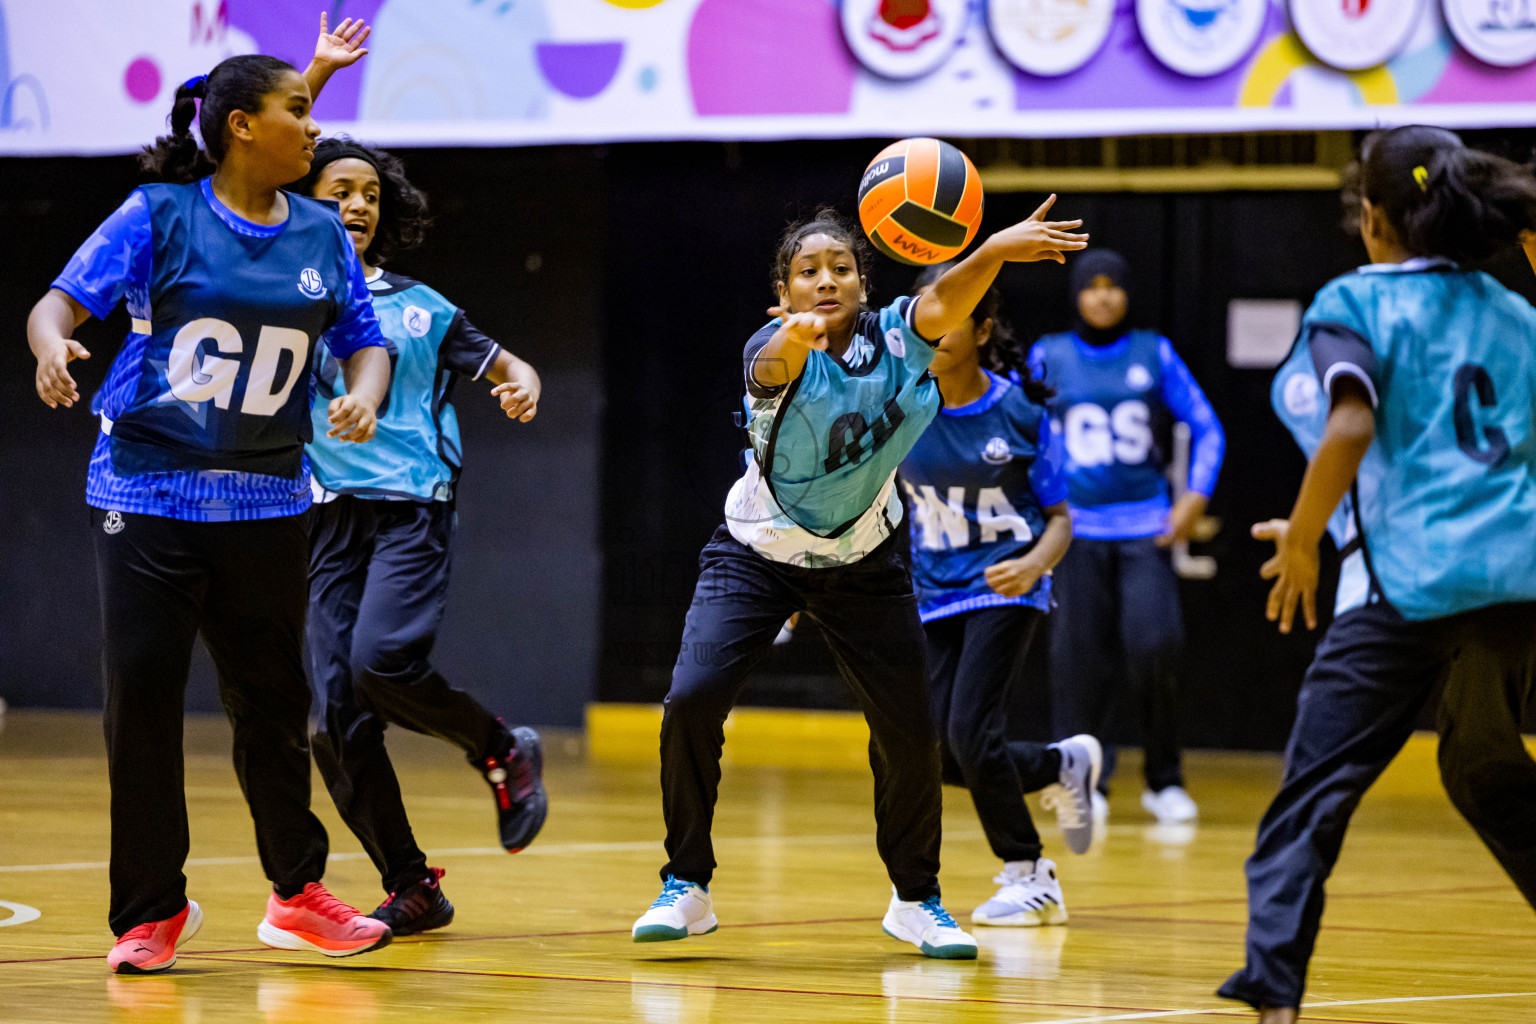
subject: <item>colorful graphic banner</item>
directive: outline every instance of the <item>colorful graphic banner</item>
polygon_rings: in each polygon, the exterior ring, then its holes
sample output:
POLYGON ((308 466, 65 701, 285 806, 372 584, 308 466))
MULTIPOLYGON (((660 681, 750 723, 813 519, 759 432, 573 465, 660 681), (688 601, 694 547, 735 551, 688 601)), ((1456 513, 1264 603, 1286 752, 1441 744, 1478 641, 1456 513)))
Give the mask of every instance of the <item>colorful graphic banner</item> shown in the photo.
POLYGON ((232 54, 265 51, 303 66, 312 50, 321 5, 333 21, 362 16, 375 27, 368 58, 334 78, 315 110, 324 127, 388 145, 503 145, 669 139, 752 139, 881 136, 1070 136, 1170 132, 1353 128, 1421 121, 1463 127, 1536 125, 1536 0, 113 0, 0 0, 0 154, 130 153, 163 131, 175 85, 232 54))

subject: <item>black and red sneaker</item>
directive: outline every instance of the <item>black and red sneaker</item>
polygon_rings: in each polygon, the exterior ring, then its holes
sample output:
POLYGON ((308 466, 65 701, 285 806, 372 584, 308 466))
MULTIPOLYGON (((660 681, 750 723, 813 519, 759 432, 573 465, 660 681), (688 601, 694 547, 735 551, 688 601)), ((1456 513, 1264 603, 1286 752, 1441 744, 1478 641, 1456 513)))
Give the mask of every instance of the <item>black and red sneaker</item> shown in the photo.
POLYGON ((443 894, 438 881, 445 875, 445 869, 428 867, 429 877, 393 892, 368 916, 387 924, 396 937, 409 935, 445 927, 452 922, 456 910, 443 894))
POLYGON ((547 816, 547 797, 542 780, 542 751, 539 735, 529 727, 519 727, 511 731, 506 748, 498 754, 485 758, 478 766, 496 798, 500 843, 508 852, 515 853, 527 847, 539 833, 547 816))

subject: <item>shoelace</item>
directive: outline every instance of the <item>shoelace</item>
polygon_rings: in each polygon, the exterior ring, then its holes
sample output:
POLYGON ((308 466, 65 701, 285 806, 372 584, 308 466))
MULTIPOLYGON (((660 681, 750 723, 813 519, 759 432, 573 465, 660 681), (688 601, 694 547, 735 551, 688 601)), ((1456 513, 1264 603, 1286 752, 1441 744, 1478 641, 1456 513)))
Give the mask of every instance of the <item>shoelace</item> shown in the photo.
POLYGON ((651 905, 652 909, 663 907, 671 907, 684 895, 691 884, 669 876, 665 882, 662 892, 651 905))
POLYGON ((336 923, 346 923, 359 916, 357 911, 337 898, 317 883, 311 883, 306 889, 304 895, 304 906, 316 914, 336 923))
POLYGON ((959 928, 957 922, 942 905, 938 896, 932 896, 922 902, 921 906, 940 926, 948 928, 959 928))
POLYGON ((1043 808, 1054 811, 1058 817, 1058 824, 1063 828, 1084 828, 1087 808, 1060 785, 1052 785, 1042 794, 1041 801, 1043 808))
POLYGON ((519 757, 515 747, 509 756, 504 758, 489 757, 485 759, 485 776, 492 786, 501 810, 509 810, 514 800, 520 801, 527 798, 533 790, 531 766, 526 758, 519 757), (513 786, 508 786, 509 768, 513 786))
POLYGON ((429 878, 413 884, 402 890, 391 891, 386 898, 380 905, 381 908, 390 906, 400 897, 402 892, 407 892, 420 886, 425 886, 429 888, 436 888, 438 882, 446 873, 445 869, 431 867, 427 868, 430 874, 429 878))

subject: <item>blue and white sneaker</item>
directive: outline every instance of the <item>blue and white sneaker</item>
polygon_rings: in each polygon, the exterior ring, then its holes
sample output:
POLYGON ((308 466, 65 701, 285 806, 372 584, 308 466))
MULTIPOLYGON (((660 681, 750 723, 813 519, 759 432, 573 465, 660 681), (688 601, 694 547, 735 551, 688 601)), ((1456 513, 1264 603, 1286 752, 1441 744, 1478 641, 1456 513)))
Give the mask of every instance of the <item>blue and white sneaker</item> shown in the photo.
POLYGON ((961 929, 952 916, 944 909, 938 896, 919 902, 901 901, 894 893, 882 923, 882 930, 892 937, 915 945, 928 957, 943 959, 976 959, 978 947, 974 938, 961 929))
POLYGON ((717 930, 718 924, 707 888, 668 875, 661 893, 646 912, 635 923, 632 929, 632 937, 634 942, 652 942, 684 939, 691 935, 709 934, 717 930))
POLYGON ((1001 886, 996 895, 972 912, 971 921, 980 925, 1025 927, 1064 924, 1068 917, 1054 862, 1043 858, 1034 861, 1008 862, 994 881, 1001 886))
POLYGON ((1061 761, 1057 783, 1046 788, 1042 795, 1042 806, 1055 811, 1065 844, 1072 853, 1083 854, 1091 845, 1095 824, 1102 821, 1093 803, 1102 763, 1102 746, 1092 735, 1080 734, 1050 745, 1060 753, 1061 761))

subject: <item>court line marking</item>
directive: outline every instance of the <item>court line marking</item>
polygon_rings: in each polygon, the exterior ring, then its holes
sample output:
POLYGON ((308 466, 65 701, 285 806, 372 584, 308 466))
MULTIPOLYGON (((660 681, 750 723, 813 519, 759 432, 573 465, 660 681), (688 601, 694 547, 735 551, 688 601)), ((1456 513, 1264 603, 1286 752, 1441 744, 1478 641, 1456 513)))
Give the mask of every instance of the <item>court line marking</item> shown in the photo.
MULTIPOLYGON (((616 842, 571 842, 527 847, 515 855, 520 858, 563 855, 577 853, 597 853, 662 851, 662 839, 616 842)), ((713 840, 716 846, 745 845, 767 843, 823 844, 832 845, 856 842, 874 842, 872 833, 829 835, 724 837, 713 840)), ((0 873, 25 873, 82 870, 107 870, 110 861, 90 861, 21 865, 0 865, 0 873)), ((472 847, 431 850, 431 856, 510 856, 502 847, 472 847)), ((260 863, 257 856, 188 858, 185 866, 228 866, 260 863)), ((368 855, 361 850, 329 854, 328 861, 367 861, 368 855)), ((952 839, 970 839, 982 836, 980 829, 948 832, 952 839)))
POLYGON ((36 908, 20 903, 0 900, 0 908, 11 910, 11 916, 0 922, 0 928, 25 924, 38 919, 42 916, 41 911, 36 908))
MULTIPOLYGON (((1061 1018, 1023 1022, 1021 1024, 1102 1024, 1106 1022, 1134 1020, 1154 1020, 1211 1014, 1222 1015, 1241 1014, 1251 1016, 1253 1012, 1250 1008, 1228 1005, 1195 1009, 1144 1012, 1104 1016, 1061 1018)), ((1536 991, 1516 992, 1380 998, 1353 1000, 1339 1000, 1302 1003, 1302 1009, 1308 1010, 1334 1007, 1472 1000, 1533 997, 1536 991)))

